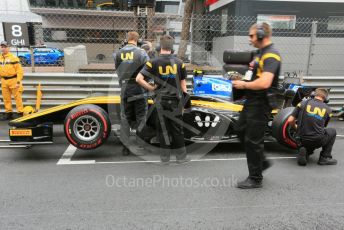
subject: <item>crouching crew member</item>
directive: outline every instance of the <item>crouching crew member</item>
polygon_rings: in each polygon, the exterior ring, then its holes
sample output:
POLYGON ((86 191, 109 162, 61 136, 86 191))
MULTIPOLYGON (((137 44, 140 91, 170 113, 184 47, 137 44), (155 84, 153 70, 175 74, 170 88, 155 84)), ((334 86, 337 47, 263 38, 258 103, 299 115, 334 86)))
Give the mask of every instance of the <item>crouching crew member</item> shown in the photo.
POLYGON ((22 99, 23 87, 22 83, 23 75, 23 70, 18 58, 10 52, 10 48, 7 42, 4 41, 0 43, 2 55, 0 57, 0 72, 2 93, 5 109, 5 115, 1 120, 8 120, 12 119, 19 117, 23 115, 23 104, 22 99), (13 115, 12 102, 11 96, 15 98, 17 113, 13 115))
POLYGON ((298 164, 304 167, 307 163, 308 157, 312 154, 315 149, 322 147, 322 150, 318 162, 319 165, 333 165, 337 164, 337 160, 333 159, 331 153, 336 137, 336 130, 333 128, 325 128, 330 120, 332 110, 324 101, 328 100, 328 90, 321 88, 316 89, 314 98, 303 101, 296 106, 292 114, 288 119, 288 120, 295 128, 297 123, 297 133, 299 140, 299 144, 300 146, 298 156, 298 164))
POLYGON ((136 81, 145 88, 150 91, 155 91, 156 96, 155 105, 157 111, 158 117, 156 120, 156 124, 160 145, 160 152, 161 162, 164 164, 169 164, 171 152, 176 154, 177 163, 185 163, 191 161, 187 156, 184 140, 184 136, 182 123, 183 101, 183 92, 187 93, 186 80, 187 75, 184 63, 179 59, 173 56, 171 52, 173 46, 174 40, 170 35, 161 36, 160 43, 161 47, 160 56, 148 62, 136 78, 136 81), (155 84, 154 86, 146 82, 149 78, 153 79, 155 84))
POLYGON ((141 122, 145 122, 145 118, 147 109, 147 105, 146 98, 143 97, 144 89, 139 85, 137 83, 135 79, 137 75, 149 59, 145 51, 137 46, 137 43, 139 39, 139 34, 133 31, 128 33, 127 37, 128 43, 115 54, 115 65, 118 76, 121 89, 121 110, 120 114, 121 120, 121 127, 120 138, 123 144, 122 155, 129 155, 130 151, 128 148, 129 144, 130 130, 130 126, 137 130, 137 128, 141 122), (136 99, 135 96, 139 96, 136 99))

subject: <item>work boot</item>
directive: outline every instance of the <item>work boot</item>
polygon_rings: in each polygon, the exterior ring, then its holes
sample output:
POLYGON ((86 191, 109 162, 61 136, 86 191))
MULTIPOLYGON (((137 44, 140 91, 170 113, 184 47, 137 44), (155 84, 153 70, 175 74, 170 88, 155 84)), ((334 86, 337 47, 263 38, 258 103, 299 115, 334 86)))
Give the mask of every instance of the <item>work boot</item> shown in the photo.
POLYGON ((297 158, 298 165, 302 166, 306 166, 307 164, 307 151, 305 147, 301 147, 299 150, 297 158))
POLYGON ((336 160, 331 157, 326 157, 320 156, 318 162, 319 165, 335 165, 337 164, 337 160, 336 160))
POLYGON ((144 156, 145 154, 144 150, 145 152, 145 148, 142 146, 138 146, 135 152, 133 153, 137 156, 144 156))
POLYGON ((170 163, 170 161, 168 160, 161 160, 160 163, 160 165, 169 165, 170 163))
POLYGON ((131 154, 130 150, 125 146, 123 146, 122 150, 122 154, 123 156, 127 156, 131 154))
POLYGON ((160 155, 160 164, 164 165, 168 165, 170 162, 170 155, 160 155))
POLYGON ((4 113, 2 117, 1 116, 0 121, 5 121, 13 119, 12 118, 12 112, 7 112, 9 113, 4 113))
POLYGON ((271 167, 272 165, 272 161, 267 159, 265 159, 262 163, 262 171, 264 171, 271 167))
POLYGON ((183 159, 177 159, 176 162, 178 164, 185 164, 190 162, 191 160, 191 159, 187 157, 183 159))
POLYGON ((243 189, 247 189, 260 188, 262 187, 262 183, 261 179, 260 181, 252 179, 249 177, 243 181, 238 182, 237 187, 238 188, 243 189))

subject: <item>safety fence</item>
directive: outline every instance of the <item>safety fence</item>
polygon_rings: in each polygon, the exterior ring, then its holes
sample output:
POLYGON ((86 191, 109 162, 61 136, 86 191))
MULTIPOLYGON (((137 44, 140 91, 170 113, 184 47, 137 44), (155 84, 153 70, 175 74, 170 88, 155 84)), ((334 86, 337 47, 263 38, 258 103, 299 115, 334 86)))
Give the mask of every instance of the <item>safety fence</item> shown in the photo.
MULTIPOLYGON (((31 73, 25 75, 23 82, 25 90, 23 96, 23 100, 25 105, 35 106, 36 102, 36 96, 37 84, 41 84, 43 96, 42 101, 42 109, 67 103, 80 99, 92 96, 119 95, 120 90, 117 75, 115 74, 82 74, 46 73, 31 73)), ((335 109, 341 108, 344 104, 344 77, 336 76, 324 76, 320 77, 310 76, 305 76, 304 79, 305 83, 303 84, 310 86, 331 88, 330 95, 330 106, 335 109)), ((192 77, 190 74, 187 79, 188 89, 191 90, 191 83, 192 77)), ((3 111, 3 104, 1 101, 0 106, 0 111, 3 111)))
MULTIPOLYGON (((68 47, 74 47, 80 45, 85 45, 87 58, 84 64, 95 63, 113 63, 113 53, 122 46, 128 31, 135 30, 139 32, 142 39, 153 43, 153 49, 158 43, 162 34, 169 34, 175 37, 176 43, 174 48, 179 56, 183 57, 184 61, 199 65, 222 66, 223 49, 252 50, 248 38, 248 30, 253 23, 266 21, 271 23, 273 28, 273 40, 276 46, 280 50, 282 58, 282 72, 290 72, 301 69, 307 76, 341 76, 344 71, 344 21, 341 17, 319 18, 278 18, 271 21, 267 18, 220 15, 194 15, 190 18, 186 18, 180 15, 170 15, 161 13, 145 12, 100 11, 94 10, 42 8, 31 8, 31 11, 42 16, 42 24, 34 24, 32 28, 35 32, 35 42, 37 46, 44 46, 48 48, 38 48, 34 50, 34 61, 36 66, 61 66, 65 65, 63 56, 70 55, 63 51, 68 47), (190 21, 190 28, 182 24, 186 21, 190 21), (186 35, 185 39, 181 39, 183 31, 186 35)), ((22 50, 17 52, 21 59, 22 63, 27 66, 32 65, 30 54, 22 50)), ((74 58, 68 61, 73 62, 74 58)))

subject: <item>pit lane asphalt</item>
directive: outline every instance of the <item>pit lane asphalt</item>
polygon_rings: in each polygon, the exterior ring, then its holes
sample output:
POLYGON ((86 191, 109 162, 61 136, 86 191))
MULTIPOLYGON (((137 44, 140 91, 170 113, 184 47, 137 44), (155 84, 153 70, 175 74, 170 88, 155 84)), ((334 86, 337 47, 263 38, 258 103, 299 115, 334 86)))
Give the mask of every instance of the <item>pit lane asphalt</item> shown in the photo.
MULTIPOLYGON (((272 168, 264 174, 264 188, 254 190, 240 190, 234 187, 237 180, 244 179, 247 175, 247 168, 243 150, 239 144, 226 144, 220 145, 202 159, 224 159, 226 160, 192 162, 185 165, 174 165, 164 166, 150 163, 96 164, 56 165, 69 145, 60 130, 56 131, 55 145, 47 146, 37 146, 30 149, 0 149, 0 229, 141 229, 343 229, 344 223, 344 158, 343 154, 344 138, 338 138, 333 149, 333 155, 340 163, 336 166, 320 166, 316 165, 319 149, 311 158, 307 167, 298 167, 294 158, 276 159, 272 168), (137 181, 137 185, 123 183, 125 178, 129 181, 137 181), (212 180, 214 184, 204 183, 212 180), (165 181, 158 183, 159 178, 165 181)), ((137 156, 121 157, 121 147, 112 136, 105 146, 90 152, 76 151, 71 160, 94 160, 98 162, 123 162, 140 160, 137 156)), ((295 153, 276 144, 267 144, 267 157, 294 157, 295 153)), ((8 127, 3 121, 0 125, 1 139, 7 139, 8 127)), ((338 133, 344 134, 344 122, 335 121, 330 125, 337 128, 338 133)))

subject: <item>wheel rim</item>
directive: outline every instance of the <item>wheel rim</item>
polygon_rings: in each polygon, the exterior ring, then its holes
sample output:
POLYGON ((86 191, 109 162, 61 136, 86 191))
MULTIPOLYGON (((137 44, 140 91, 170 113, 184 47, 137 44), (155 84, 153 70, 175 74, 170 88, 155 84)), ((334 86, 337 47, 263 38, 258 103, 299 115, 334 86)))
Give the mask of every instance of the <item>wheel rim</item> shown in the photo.
POLYGON ((87 142, 92 141, 99 135, 100 131, 100 123, 96 118, 92 116, 86 115, 87 116, 82 116, 78 118, 75 122, 73 127, 73 131, 76 137, 82 141, 83 141, 87 142))
POLYGON ((287 134, 291 140, 295 141, 296 129, 295 129, 289 125, 287 127, 287 134))

